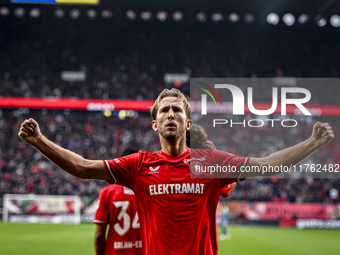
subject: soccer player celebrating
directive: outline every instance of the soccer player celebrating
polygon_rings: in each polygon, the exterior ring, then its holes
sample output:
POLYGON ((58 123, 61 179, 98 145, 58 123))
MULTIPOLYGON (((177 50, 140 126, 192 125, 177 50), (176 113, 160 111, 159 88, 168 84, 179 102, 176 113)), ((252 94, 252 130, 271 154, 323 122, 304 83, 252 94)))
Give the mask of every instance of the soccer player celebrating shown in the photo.
MULTIPOLYGON (((104 187, 100 192, 99 197, 99 205, 94 218, 94 222, 96 225, 95 237, 94 239, 96 255, 142 255, 142 243, 140 235, 140 228, 134 192, 130 188, 115 184, 104 187), (109 231, 106 239, 106 231, 109 223, 109 231)), ((121 157, 129 155, 133 153, 138 153, 137 149, 129 148, 124 150, 121 157)))
MULTIPOLYGON (((282 150, 262 158, 252 158, 235 156, 215 149, 205 150, 190 150, 186 145, 186 132, 190 129, 192 124, 190 107, 184 95, 177 89, 166 89, 161 92, 151 110, 152 120, 151 124, 154 131, 158 132, 162 150, 154 153, 146 152, 141 152, 124 157, 111 160, 88 160, 55 144, 42 135, 38 123, 32 119, 25 120, 21 125, 18 135, 26 142, 33 145, 46 157, 64 170, 80 178, 105 180, 131 188, 135 194, 140 221, 143 246, 143 253, 148 255, 155 254, 215 254, 217 249, 211 245, 210 237, 216 235, 215 229, 209 229, 202 225, 202 219, 208 217, 211 222, 208 226, 216 226, 216 209, 218 201, 216 194, 220 192, 223 187, 231 183, 239 181, 243 178, 262 175, 258 172, 245 172, 240 169, 245 166, 290 166, 298 163, 323 146, 329 143, 334 137, 332 129, 328 124, 319 122, 314 125, 311 137, 295 146, 282 150), (232 166, 237 176, 229 171, 223 179, 213 178, 191 178, 190 172, 198 166, 207 167, 213 165, 232 166)), ((267 172, 267 176, 278 174, 273 172, 267 172)))

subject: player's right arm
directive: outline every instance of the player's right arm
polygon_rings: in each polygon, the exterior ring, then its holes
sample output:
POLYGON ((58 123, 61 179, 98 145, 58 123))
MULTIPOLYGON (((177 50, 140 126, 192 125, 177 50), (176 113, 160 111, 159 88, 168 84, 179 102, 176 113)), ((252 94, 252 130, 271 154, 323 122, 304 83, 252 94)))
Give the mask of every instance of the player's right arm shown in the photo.
POLYGON ((105 254, 106 240, 106 234, 107 224, 96 224, 96 228, 95 232, 94 243, 95 247, 96 255, 103 255, 105 254))
POLYGON ((38 123, 33 119, 31 118, 24 121, 21 126, 18 135, 22 140, 38 149, 43 155, 59 167, 69 173, 77 177, 85 179, 91 179, 112 180, 105 168, 103 161, 99 160, 89 160, 85 159, 81 156, 69 150, 63 148, 49 140, 41 133, 38 123))
MULTIPOLYGON (((261 158, 251 158, 249 162, 249 167, 255 167, 260 170, 264 166, 283 166, 292 167, 311 155, 313 153, 320 148, 326 145, 334 138, 334 134, 331 126, 327 123, 317 122, 313 127, 312 133, 311 137, 306 140, 299 143, 293 146, 274 153, 267 157, 261 158)), ((246 173, 245 177, 270 176, 277 175, 278 173, 272 170, 264 174, 260 172, 252 172, 246 173)))

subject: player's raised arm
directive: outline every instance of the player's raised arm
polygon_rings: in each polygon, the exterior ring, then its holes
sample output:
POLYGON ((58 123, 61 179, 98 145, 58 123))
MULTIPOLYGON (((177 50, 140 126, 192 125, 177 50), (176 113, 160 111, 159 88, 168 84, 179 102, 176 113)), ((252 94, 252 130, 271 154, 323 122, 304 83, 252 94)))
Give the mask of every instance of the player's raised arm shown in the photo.
MULTIPOLYGON (((286 166, 290 167, 297 164, 309 156, 317 150, 322 147, 328 144, 334 137, 333 131, 331 126, 327 123, 317 122, 313 127, 313 129, 311 137, 304 141, 296 145, 274 153, 267 157, 261 158, 251 158, 249 162, 249 167, 256 167, 260 168, 263 166, 286 166)), ((250 172, 246 173, 245 177, 252 177, 264 175, 260 172, 250 172)), ((278 174, 277 172, 268 172, 265 174, 269 176, 278 174)))
POLYGON ((40 130, 38 123, 33 119, 31 118, 24 121, 21 126, 18 135, 22 140, 38 149, 43 155, 51 161, 62 169, 71 174, 77 177, 85 179, 91 179, 112 180, 108 174, 105 169, 104 164, 101 160, 89 160, 85 159, 79 155, 69 150, 63 148, 54 143, 43 136, 40 130))

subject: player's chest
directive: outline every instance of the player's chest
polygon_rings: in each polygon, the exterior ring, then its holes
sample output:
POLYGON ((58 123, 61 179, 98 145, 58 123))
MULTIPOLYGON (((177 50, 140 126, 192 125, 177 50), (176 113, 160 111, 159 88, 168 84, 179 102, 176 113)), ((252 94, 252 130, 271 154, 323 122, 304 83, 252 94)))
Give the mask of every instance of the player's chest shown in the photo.
POLYGON ((134 185, 140 190, 142 190, 151 196, 168 195, 176 194, 179 195, 184 195, 188 194, 193 195, 202 195, 207 193, 209 189, 213 186, 211 179, 201 178, 196 178, 196 176, 192 174, 193 164, 190 164, 190 162, 186 162, 175 164, 170 164, 166 162, 155 162, 151 164, 143 164, 141 168, 138 170, 134 185))

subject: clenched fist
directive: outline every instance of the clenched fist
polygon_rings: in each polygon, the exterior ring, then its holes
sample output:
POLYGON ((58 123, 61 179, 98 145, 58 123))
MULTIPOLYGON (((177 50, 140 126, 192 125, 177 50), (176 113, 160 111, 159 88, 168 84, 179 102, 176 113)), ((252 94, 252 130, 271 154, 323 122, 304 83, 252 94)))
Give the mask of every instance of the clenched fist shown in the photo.
POLYGON ((312 138, 314 141, 315 145, 319 148, 327 144, 333 139, 335 135, 334 134, 331 126, 327 123, 325 123, 317 122, 313 127, 312 138))
POLYGON ((22 140, 29 144, 33 145, 33 146, 37 144, 37 142, 41 139, 42 135, 38 123, 32 118, 28 119, 26 119, 21 125, 18 135, 22 140))

